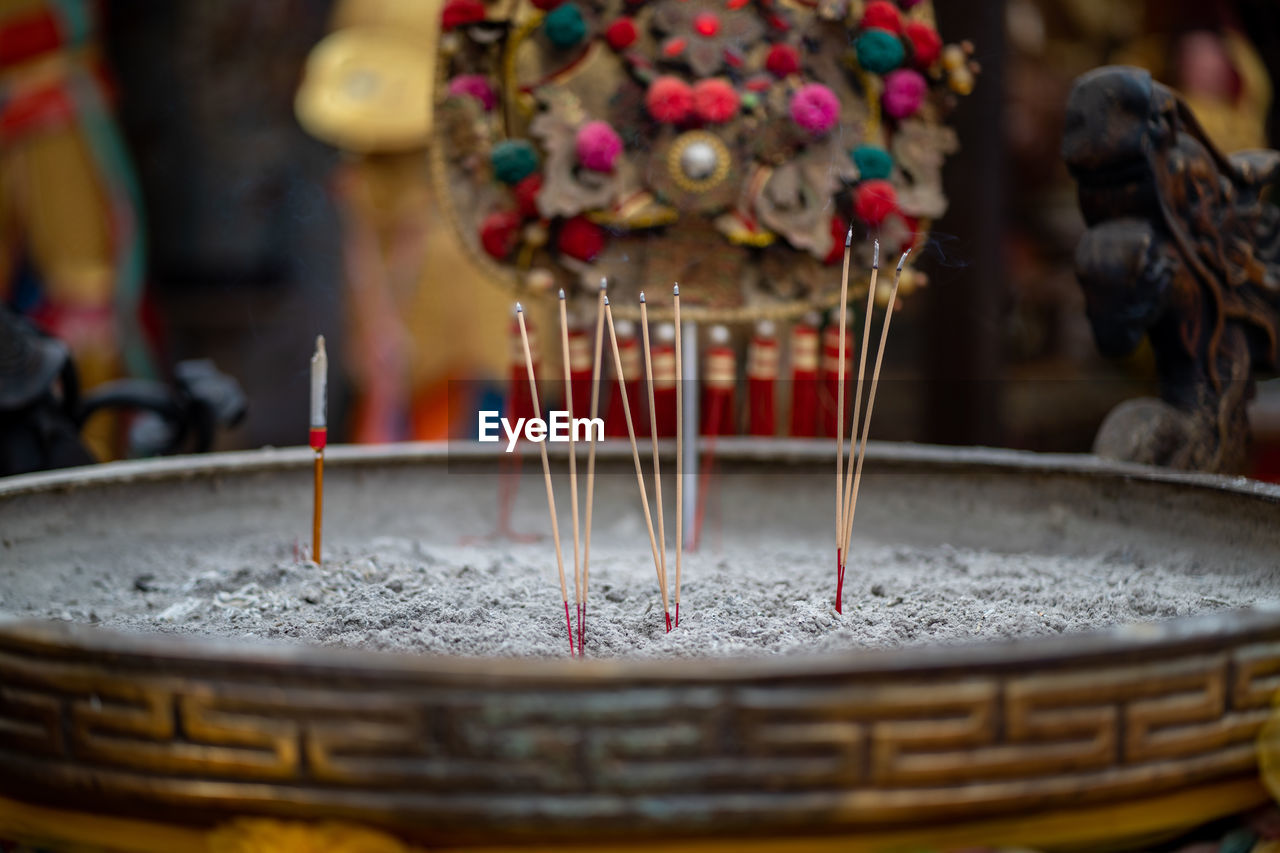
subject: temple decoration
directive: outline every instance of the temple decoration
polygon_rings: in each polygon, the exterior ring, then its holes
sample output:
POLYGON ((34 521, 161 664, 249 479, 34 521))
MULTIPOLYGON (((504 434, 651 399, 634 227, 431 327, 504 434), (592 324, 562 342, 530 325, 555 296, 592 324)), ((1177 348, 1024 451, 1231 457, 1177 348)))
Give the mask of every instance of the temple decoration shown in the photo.
MULTIPOLYGON (((947 205, 941 186, 941 163, 958 146, 944 120, 959 96, 971 90, 976 70, 970 45, 943 45, 929 2, 780 2, 776 0, 447 0, 441 12, 441 71, 436 82, 434 176, 463 242, 490 276, 521 293, 595 293, 601 277, 607 278, 619 313, 626 313, 640 288, 678 280, 686 288, 685 309, 689 319, 736 323, 765 318, 791 318, 837 301, 843 235, 852 222, 859 239, 857 267, 868 267, 873 234, 891 256, 917 243, 947 205)), ((909 275, 904 292, 923 277, 909 275)))
POLYGON ((1248 444, 1247 402, 1252 395, 1254 368, 1276 370, 1280 299, 1280 211, 1267 197, 1267 187, 1280 176, 1280 151, 1256 150, 1224 156, 1212 143, 1184 102, 1141 69, 1109 66, 1081 76, 1070 95, 1062 153, 1079 186, 1079 202, 1089 228, 1077 249, 1076 265, 1098 347, 1108 356, 1127 355, 1149 337, 1160 376, 1160 399, 1128 400, 1109 413, 1096 438, 1095 451, 1106 456, 1185 469, 1225 472, 1241 469, 1248 444))

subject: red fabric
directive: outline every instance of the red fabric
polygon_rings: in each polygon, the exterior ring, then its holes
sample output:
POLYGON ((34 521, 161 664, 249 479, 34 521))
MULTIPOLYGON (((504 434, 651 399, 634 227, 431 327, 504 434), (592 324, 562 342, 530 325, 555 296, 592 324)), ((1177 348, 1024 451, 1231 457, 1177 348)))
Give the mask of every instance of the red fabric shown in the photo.
POLYGON ((833 239, 832 247, 823 262, 828 265, 842 263, 845 246, 844 242, 848 232, 848 224, 839 214, 833 214, 830 226, 830 232, 833 239))
POLYGON ((778 366, 778 348, 776 339, 756 335, 750 344, 747 373, 748 397, 748 434, 758 436, 773 436, 776 432, 776 385, 778 366))
POLYGON ((707 365, 701 409, 703 416, 700 430, 702 435, 732 435, 736 434, 735 399, 735 356, 733 350, 726 346, 711 346, 706 355, 707 365), (724 378, 717 375, 722 370, 725 374, 724 378))
POLYGON ((592 348, 593 336, 582 329, 569 331, 570 369, 570 379, 573 405, 571 413, 571 417, 590 417, 590 408, 592 388, 593 356, 592 348))
MULTIPOLYGON (((634 335, 626 337, 619 335, 618 340, 619 353, 622 362, 627 400, 632 419, 634 432, 637 437, 649 435, 647 411, 643 404, 645 396, 641 384, 643 366, 639 363, 637 342, 634 335)), ((628 436, 621 392, 616 377, 610 383, 610 394, 605 426, 605 435, 613 437, 624 437, 628 436)), ((607 340, 603 343, 606 348, 610 346, 607 340)))
POLYGON ((531 0, 533 5, 540 10, 545 11, 553 10, 564 2, 564 0, 531 0))
MULTIPOLYGON (((822 435, 835 438, 837 422, 837 401, 839 397, 839 333, 838 322, 831 322, 824 331, 822 338, 822 355, 820 367, 822 394, 820 402, 822 435)), ((853 358, 853 338, 852 331, 847 325, 845 349, 844 427, 847 432, 850 425, 853 387, 856 383, 856 375, 851 379, 851 370, 853 358)))
POLYGON ((0 67, 7 67, 60 48, 64 42, 57 18, 49 9, 43 9, 32 13, 6 21, 0 28, 0 67))
MULTIPOLYGON (((510 382, 508 387, 507 416, 513 424, 520 418, 534 418, 534 409, 523 345, 518 323, 513 321, 510 328, 510 382)), ((538 371, 539 361, 535 331, 531 321, 526 319, 526 329, 530 339, 530 351, 533 358, 535 377, 538 371)))
POLYGON ((0 107, 0 139, 11 140, 35 131, 65 126, 76 119, 75 106, 67 92, 55 85, 21 93, 0 107))
POLYGON ((927 67, 937 61, 941 54, 943 45, 940 37, 936 31, 923 22, 913 21, 906 24, 904 31, 905 36, 912 46, 912 54, 915 64, 920 67, 927 67))
POLYGON ((659 437, 674 437, 676 433, 676 402, 677 386, 675 372, 674 345, 664 343, 653 346, 652 359, 654 375, 654 401, 657 432, 659 437))
POLYGON ((791 339, 792 387, 789 435, 796 437, 813 437, 817 435, 818 396, 817 391, 817 329, 806 323, 800 323, 793 328, 791 339))

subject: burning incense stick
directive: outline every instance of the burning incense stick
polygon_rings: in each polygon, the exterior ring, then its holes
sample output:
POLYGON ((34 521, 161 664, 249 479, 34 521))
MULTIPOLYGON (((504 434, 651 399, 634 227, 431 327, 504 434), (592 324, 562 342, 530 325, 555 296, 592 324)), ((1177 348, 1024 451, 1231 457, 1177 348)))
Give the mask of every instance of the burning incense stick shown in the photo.
POLYGON ((676 576, 675 589, 675 627, 679 626, 681 592, 681 577, 683 542, 683 439, 684 435, 683 414, 683 376, 682 343, 683 332, 680 313, 680 293, 678 283, 673 285, 673 303, 675 334, 675 373, 677 381, 676 406, 676 524, 675 557, 676 576))
MULTIPOLYGON (((850 502, 848 508, 843 541, 844 552, 847 558, 854 514, 856 509, 861 477, 868 439, 871 417, 877 391, 882 362, 903 268, 910 252, 909 248, 901 257, 897 266, 888 302, 874 366, 859 446, 850 502)), ((844 574, 842 569, 841 582, 844 574)))
POLYGON ((656 513, 657 517, 660 567, 659 573, 665 598, 668 587, 667 580, 664 514, 663 509, 660 464, 659 443, 652 357, 646 299, 642 290, 639 296, 640 302, 643 351, 647 380, 654 481, 656 513))
MULTIPOLYGON (((848 280, 853 230, 851 225, 847 232, 844 249, 839 312, 838 375, 837 387, 835 444, 836 452, 836 480, 835 493, 836 515, 836 545, 837 585, 839 585, 840 568, 842 564, 841 544, 844 527, 844 503, 843 492, 844 468, 844 440, 843 427, 845 404, 845 356, 848 280)), ((837 611, 840 611, 839 595, 837 597, 837 611)))
MULTIPOLYGON (((575 605, 580 635, 581 633, 582 607, 583 596, 580 569, 580 537, 578 491, 578 483, 576 463, 576 449, 573 425, 574 413, 567 312, 564 289, 559 289, 559 313, 561 336, 563 366, 565 379, 565 404, 570 423, 569 436, 569 461, 572 525, 573 531, 573 566, 575 590, 575 605)), ((570 635, 571 649, 573 644, 572 629, 570 635)))
POLYGON ((311 382, 309 443, 314 452, 314 482, 312 540, 312 559, 318 565, 321 561, 323 505, 324 451, 327 442, 327 357, 323 334, 316 337, 315 351, 311 359, 311 382))
MULTIPOLYGON (((564 607, 571 656, 575 655, 574 634, 569 609, 561 545, 546 443, 546 441, 538 442, 540 451, 560 585, 564 607)), ((516 310, 521 339, 524 350, 532 403, 535 419, 541 417, 534 367, 521 303, 516 302, 516 310)))
POLYGON ((667 631, 670 632, 672 626, 668 600, 668 593, 662 571, 662 561, 659 555, 639 453, 629 404, 625 390, 625 379, 616 331, 607 295, 603 299, 605 316, 608 327, 617 381, 624 392, 621 396, 623 411, 632 453, 652 555, 660 586, 667 631))
MULTIPOLYGON (((877 286, 879 247, 877 239, 873 243, 873 261, 864 319, 864 328, 860 344, 860 355, 854 407, 850 427, 849 447, 850 458, 844 486, 843 505, 847 510, 850 504, 854 472, 854 457, 857 451, 857 442, 864 386, 866 362, 870 338, 875 295, 877 286)), ((847 559, 847 546, 851 526, 846 520, 845 526, 841 530, 842 559, 838 569, 836 600, 836 612, 842 612, 842 591, 844 572, 847 559)))
MULTIPOLYGON (((590 439, 588 460, 586 500, 582 562, 582 610, 579 619, 579 655, 583 654, 585 639, 585 626, 589 585, 589 560, 592 524, 595 472, 596 444, 596 429, 589 429, 590 439)), ((591 392, 590 417, 594 423, 598 415, 602 360, 603 336, 607 282, 602 277, 598 296, 591 392)))

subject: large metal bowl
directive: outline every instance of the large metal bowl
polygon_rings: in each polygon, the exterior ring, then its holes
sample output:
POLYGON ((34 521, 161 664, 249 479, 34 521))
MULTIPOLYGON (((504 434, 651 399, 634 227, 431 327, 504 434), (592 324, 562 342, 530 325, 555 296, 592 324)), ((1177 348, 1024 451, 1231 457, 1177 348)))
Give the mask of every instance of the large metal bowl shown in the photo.
MULTIPOLYGON (((428 846, 630 847, 663 841, 669 850, 905 849, 982 842, 1099 849, 1172 833, 1264 802, 1254 743, 1280 682, 1280 612, 1254 610, 1018 642, 795 658, 682 661, 464 659, 114 633, 82 625, 26 621, 0 623, 0 837, 172 851, 239 817, 353 822, 428 846)), ((869 460, 857 536, 886 541, 1077 555, 1130 546, 1146 559, 1189 554, 1209 572, 1275 564, 1280 542, 1280 489, 1255 482, 1114 465, 1093 458, 876 445, 869 460)), ((94 467, 0 481, 0 587, 21 572, 122 572, 157 543, 207 550, 230 537, 278 539, 308 530, 309 451, 266 451, 94 467)), ((338 542, 394 533, 455 542, 457 507, 475 507, 475 531, 484 530, 494 502, 496 467, 476 454, 429 444, 379 449, 334 448, 329 455, 327 530, 338 542)), ((829 537, 832 494, 829 446, 722 440, 724 517, 746 537, 767 527, 829 537)), ((635 480, 604 475, 596 506, 633 508, 635 480)), ((531 478, 522 486, 518 518, 545 518, 541 490, 531 478)), ((626 457, 602 463, 626 473, 626 457)))

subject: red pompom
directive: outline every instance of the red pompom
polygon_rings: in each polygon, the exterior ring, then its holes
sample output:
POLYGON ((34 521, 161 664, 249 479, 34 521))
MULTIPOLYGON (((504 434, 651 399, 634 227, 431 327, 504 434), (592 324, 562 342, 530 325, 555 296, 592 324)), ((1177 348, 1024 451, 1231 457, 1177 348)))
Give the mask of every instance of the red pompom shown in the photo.
POLYGON ((694 107, 697 114, 703 121, 711 123, 721 123, 729 121, 737 114, 739 103, 739 96, 730 84, 723 79, 715 78, 701 81, 693 88, 694 107))
POLYGON ((635 42, 638 36, 638 32, 634 21, 628 17, 621 17, 609 25, 605 32, 605 38, 609 45, 615 50, 621 51, 635 42))
POLYGON ((694 108, 694 98, 693 91, 686 82, 672 76, 663 76, 653 81, 646 93, 646 107, 651 116, 659 122, 675 124, 683 121, 694 108))
POLYGON ((896 189, 889 181, 877 179, 863 182, 855 191, 854 206, 856 215, 866 224, 872 226, 879 226, 888 215, 896 211, 897 207, 896 189))
POLYGON ((832 265, 842 262, 844 250, 844 243, 848 230, 848 224, 839 214, 833 214, 831 219, 830 230, 832 238, 832 247, 824 260, 826 265, 832 265))
POLYGON ((768 52, 765 62, 766 69, 777 77, 785 77, 798 72, 800 68, 800 64, 798 51, 792 46, 787 44, 774 44, 768 52))
POLYGON ((441 21, 443 29, 448 30, 485 20, 486 16, 485 6, 481 0, 450 0, 443 9, 441 21))
POLYGON ((586 262, 594 260, 605 247, 605 230, 581 215, 565 221, 559 233, 558 242, 559 250, 570 257, 586 262))
POLYGON ((896 34, 900 34, 902 27, 901 16, 896 6, 887 0, 872 0, 865 8, 861 23, 861 28, 880 28, 896 34))
POLYGON ((489 214, 482 222, 480 230, 481 243, 487 254, 498 260, 504 260, 515 250, 518 239, 518 232, 521 225, 521 217, 514 211, 498 211, 489 214))
POLYGON ((936 31, 926 24, 918 21, 912 21, 906 24, 904 31, 905 36, 912 46, 912 56, 915 63, 918 67, 928 67, 938 60, 941 54, 943 45, 940 37, 936 31))
POLYGON ((557 7, 562 4, 565 0, 531 0, 532 4, 541 11, 549 11, 557 7))
POLYGON ((540 173, 535 172, 529 175, 514 185, 512 189, 519 213, 526 218, 538 218, 540 214, 537 205, 537 197, 543 185, 543 179, 540 173))

